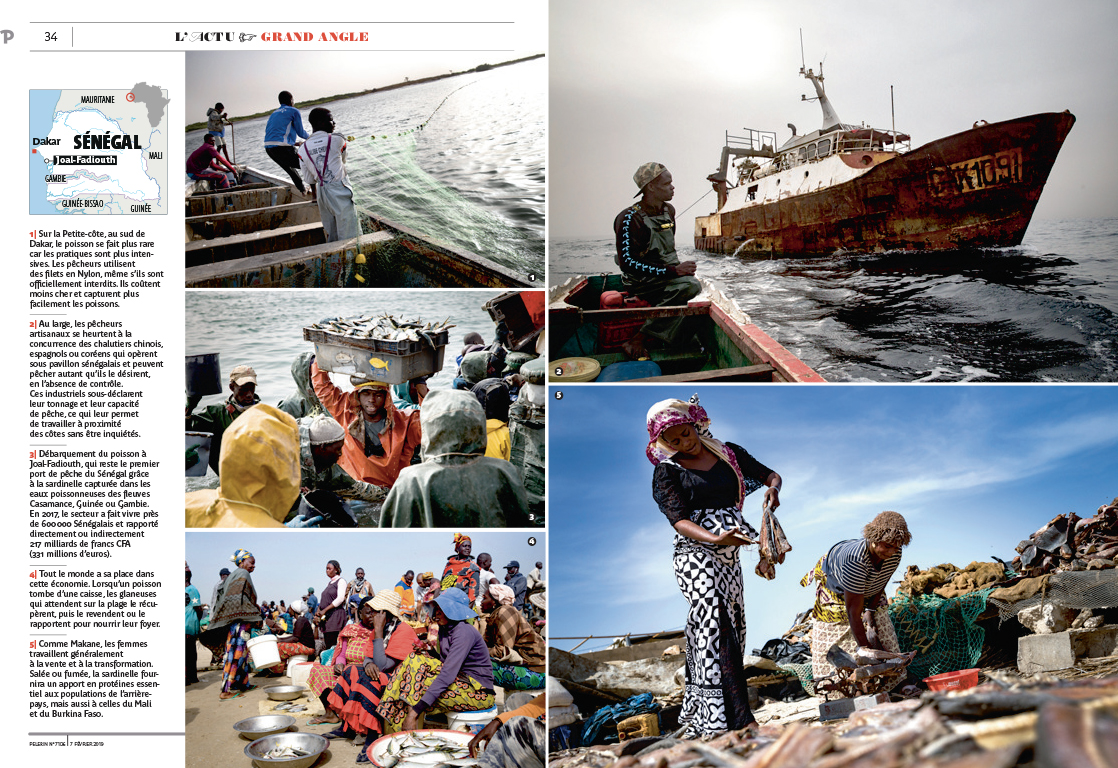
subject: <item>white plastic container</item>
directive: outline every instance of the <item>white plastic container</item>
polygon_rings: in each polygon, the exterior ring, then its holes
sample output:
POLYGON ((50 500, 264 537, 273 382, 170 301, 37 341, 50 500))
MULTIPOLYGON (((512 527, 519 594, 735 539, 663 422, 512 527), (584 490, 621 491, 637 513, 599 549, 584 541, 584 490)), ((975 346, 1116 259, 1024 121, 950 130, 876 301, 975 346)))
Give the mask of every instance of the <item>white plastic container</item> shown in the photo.
POLYGON ((459 731, 474 734, 479 732, 498 715, 497 706, 486 710, 466 712, 446 712, 449 730, 459 731))
POLYGON ((294 662, 294 656, 289 661, 287 669, 292 685, 301 685, 309 689, 308 681, 313 667, 313 662, 306 661, 298 662, 294 662))
POLYGON ((275 635, 268 634, 249 639, 247 645, 253 665, 258 670, 280 664, 280 656, 277 639, 275 635))

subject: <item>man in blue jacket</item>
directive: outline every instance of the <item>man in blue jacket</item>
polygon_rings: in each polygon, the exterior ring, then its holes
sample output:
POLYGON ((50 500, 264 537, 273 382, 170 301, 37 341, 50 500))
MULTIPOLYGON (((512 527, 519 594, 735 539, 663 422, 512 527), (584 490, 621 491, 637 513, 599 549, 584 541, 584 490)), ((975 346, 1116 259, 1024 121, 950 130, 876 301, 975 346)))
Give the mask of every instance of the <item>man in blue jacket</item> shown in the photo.
POLYGON ((266 128, 264 145, 268 156, 285 170, 301 193, 306 192, 300 172, 300 162, 295 149, 297 145, 296 138, 307 139, 308 135, 304 128, 299 110, 294 107, 292 93, 283 90, 278 96, 280 107, 269 117, 266 128))

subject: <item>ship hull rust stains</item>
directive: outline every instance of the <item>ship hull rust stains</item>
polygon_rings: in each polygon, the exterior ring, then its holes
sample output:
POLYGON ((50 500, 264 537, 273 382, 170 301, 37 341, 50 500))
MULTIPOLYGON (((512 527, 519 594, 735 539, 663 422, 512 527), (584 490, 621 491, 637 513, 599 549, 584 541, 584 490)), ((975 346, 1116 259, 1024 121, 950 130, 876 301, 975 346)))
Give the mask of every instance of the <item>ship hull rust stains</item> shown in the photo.
POLYGON ((1066 112, 1041 114, 977 127, 888 158, 873 157, 869 170, 854 179, 833 186, 697 218, 695 230, 695 249, 720 253, 764 253, 794 255, 822 255, 837 251, 944 250, 963 248, 1015 246, 1021 242, 1055 159, 1076 118, 1066 112))

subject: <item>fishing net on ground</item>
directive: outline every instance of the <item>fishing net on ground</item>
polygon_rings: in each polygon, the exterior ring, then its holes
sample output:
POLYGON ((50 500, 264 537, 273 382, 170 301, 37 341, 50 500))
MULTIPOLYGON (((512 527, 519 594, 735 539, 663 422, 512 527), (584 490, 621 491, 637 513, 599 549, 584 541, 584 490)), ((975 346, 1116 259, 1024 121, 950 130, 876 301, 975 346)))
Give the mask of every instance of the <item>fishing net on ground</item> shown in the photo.
MULTIPOLYGON (((1047 582, 1038 584, 1035 592, 1024 599, 1014 600, 1011 589, 1000 590, 989 601, 999 609, 999 623, 1017 616, 1021 610, 1047 603, 1070 609, 1100 609, 1118 606, 1118 569, 1111 568, 1103 570, 1057 572, 1047 577, 1047 582)), ((1040 582, 1044 577, 1026 581, 1040 582)), ((1019 583, 1025 587, 1025 582, 1019 583)))
MULTIPOLYGON (((899 594, 890 602, 889 611, 902 652, 917 650, 918 654, 908 668, 913 677, 922 678, 941 673, 974 667, 982 653, 985 640, 985 632, 978 624, 978 619, 986 608, 988 596, 994 589, 983 589, 953 598, 943 598, 933 594, 910 596, 899 594)), ((812 663, 780 663, 779 667, 796 675, 808 695, 814 695, 812 663)))
POLYGON ((943 598, 936 595, 920 595, 910 596, 898 594, 890 604, 889 611, 902 652, 914 650, 919 652, 908 668, 914 677, 922 678, 941 673, 974 667, 982 653, 986 633, 978 624, 978 619, 986 608, 988 596, 994 589, 981 589, 954 598, 943 598))

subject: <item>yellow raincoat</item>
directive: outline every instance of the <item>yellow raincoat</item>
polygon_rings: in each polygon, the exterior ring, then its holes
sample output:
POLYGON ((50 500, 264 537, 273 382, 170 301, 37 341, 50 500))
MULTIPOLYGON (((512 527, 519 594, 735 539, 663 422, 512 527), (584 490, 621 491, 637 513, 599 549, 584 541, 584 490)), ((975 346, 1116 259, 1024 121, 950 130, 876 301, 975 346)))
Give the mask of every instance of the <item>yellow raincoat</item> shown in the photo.
POLYGON ((186 494, 185 523, 187 527, 206 528, 283 527, 283 522, 300 492, 299 432, 296 419, 270 405, 259 404, 245 411, 225 432, 220 455, 220 489, 195 491, 186 494))

